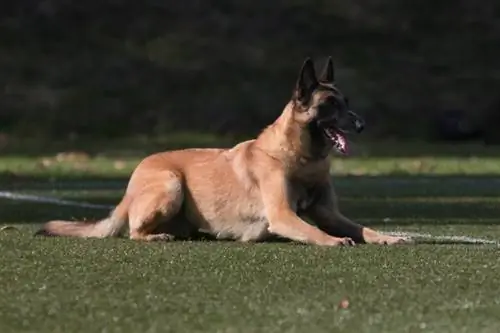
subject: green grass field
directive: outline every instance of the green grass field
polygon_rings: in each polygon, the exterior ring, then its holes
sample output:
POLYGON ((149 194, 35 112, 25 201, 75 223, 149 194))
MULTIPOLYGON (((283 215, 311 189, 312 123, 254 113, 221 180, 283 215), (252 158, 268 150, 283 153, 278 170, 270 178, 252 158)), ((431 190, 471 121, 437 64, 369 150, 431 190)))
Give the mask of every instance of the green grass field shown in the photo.
MULTIPOLYGON (((397 153, 370 148, 367 153, 348 159, 336 159, 332 171, 343 212, 353 219, 381 230, 430 234, 436 236, 466 236, 462 239, 419 238, 416 244, 392 247, 362 245, 352 248, 324 248, 287 243, 243 244, 231 242, 206 242, 138 243, 123 239, 94 240, 59 238, 35 238, 31 235, 41 222, 54 218, 98 218, 108 213, 102 210, 0 199, 0 226, 16 226, 0 232, 0 332, 337 332, 498 332, 500 328, 500 246, 493 244, 471 244, 473 239, 500 240, 500 155, 498 147, 450 146, 420 146, 399 148, 397 153)), ((0 190, 106 204, 115 204, 123 192, 127 176, 140 158, 133 154, 104 154, 88 159, 55 158, 51 155, 16 156, 10 153, 0 159, 0 190)))

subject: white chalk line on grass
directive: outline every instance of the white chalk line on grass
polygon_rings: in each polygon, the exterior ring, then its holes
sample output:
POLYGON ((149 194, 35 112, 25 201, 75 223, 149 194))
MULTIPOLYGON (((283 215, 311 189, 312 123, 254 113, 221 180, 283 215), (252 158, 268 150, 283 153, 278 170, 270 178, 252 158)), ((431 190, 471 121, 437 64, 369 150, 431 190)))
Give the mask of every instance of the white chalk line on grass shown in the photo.
POLYGON ((43 203, 48 203, 57 205, 62 206, 70 206, 83 208, 98 209, 112 209, 113 206, 97 204, 68 200, 61 199, 53 197, 24 194, 14 192, 6 191, 0 191, 0 198, 8 199, 18 201, 25 201, 43 203))
MULTIPOLYGON (((66 200, 53 197, 33 195, 19 193, 7 191, 0 191, 0 198, 2 198, 17 201, 25 201, 32 202, 53 204, 61 206, 69 206, 93 209, 113 209, 115 206, 96 204, 79 201, 66 200)), ((467 236, 449 235, 434 235, 427 233, 389 231, 384 233, 391 235, 402 237, 427 239, 439 241, 460 242, 474 244, 487 244, 500 246, 500 242, 499 241, 467 236)))
POLYGON ((448 235, 433 235, 428 233, 408 232, 383 232, 393 236, 413 238, 429 239, 430 240, 441 241, 456 242, 474 244, 487 244, 500 246, 500 242, 499 241, 481 238, 477 238, 468 236, 448 235))

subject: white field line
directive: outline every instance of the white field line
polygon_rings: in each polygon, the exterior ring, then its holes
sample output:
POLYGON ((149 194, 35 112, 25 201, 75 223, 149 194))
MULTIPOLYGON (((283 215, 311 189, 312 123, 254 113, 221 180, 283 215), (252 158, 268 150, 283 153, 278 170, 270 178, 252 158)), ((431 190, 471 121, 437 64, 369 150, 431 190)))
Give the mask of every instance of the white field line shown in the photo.
POLYGON ((406 232, 383 232, 386 234, 402 237, 406 237, 411 239, 414 238, 426 239, 431 240, 442 241, 457 242, 475 244, 488 244, 500 246, 500 242, 499 241, 481 238, 477 238, 468 236, 448 235, 433 235, 428 233, 406 232))
POLYGON ((32 195, 18 193, 14 192, 6 191, 0 191, 0 198, 10 199, 16 201, 25 201, 43 203, 48 203, 57 205, 62 206, 69 206, 85 208, 96 209, 112 209, 114 206, 95 204, 61 199, 53 197, 32 195))
MULTIPOLYGON (((61 206, 69 206, 94 209, 113 209, 114 206, 95 204, 86 202, 66 200, 53 197, 23 194, 9 191, 0 191, 0 198, 8 199, 16 201, 24 201, 53 204, 61 206)), ((428 233, 406 232, 395 232, 384 232, 387 234, 395 236, 411 238, 416 238, 440 241, 461 242, 476 244, 487 244, 500 246, 500 241, 492 240, 481 238, 477 238, 468 236, 450 235, 433 235, 428 233)))

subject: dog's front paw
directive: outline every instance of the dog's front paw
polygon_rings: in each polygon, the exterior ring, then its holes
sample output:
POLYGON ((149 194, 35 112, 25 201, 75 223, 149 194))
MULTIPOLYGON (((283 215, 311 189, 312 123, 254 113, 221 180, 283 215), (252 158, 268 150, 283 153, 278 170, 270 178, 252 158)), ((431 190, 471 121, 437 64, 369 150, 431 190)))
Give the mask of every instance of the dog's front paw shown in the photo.
POLYGON ((354 246, 355 244, 355 243, 351 238, 347 237, 338 238, 336 237, 331 237, 325 245, 330 246, 354 246))

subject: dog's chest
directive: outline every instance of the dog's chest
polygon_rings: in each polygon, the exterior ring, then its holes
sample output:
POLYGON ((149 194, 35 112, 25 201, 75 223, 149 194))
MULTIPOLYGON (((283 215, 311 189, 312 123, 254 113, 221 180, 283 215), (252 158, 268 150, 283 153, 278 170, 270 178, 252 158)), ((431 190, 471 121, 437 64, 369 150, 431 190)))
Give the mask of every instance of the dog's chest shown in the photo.
POLYGON ((289 194, 289 199, 290 205, 295 212, 299 213, 306 210, 313 205, 317 198, 317 191, 315 187, 304 184, 300 182, 296 182, 291 184, 289 194))

